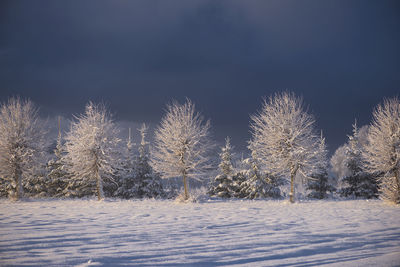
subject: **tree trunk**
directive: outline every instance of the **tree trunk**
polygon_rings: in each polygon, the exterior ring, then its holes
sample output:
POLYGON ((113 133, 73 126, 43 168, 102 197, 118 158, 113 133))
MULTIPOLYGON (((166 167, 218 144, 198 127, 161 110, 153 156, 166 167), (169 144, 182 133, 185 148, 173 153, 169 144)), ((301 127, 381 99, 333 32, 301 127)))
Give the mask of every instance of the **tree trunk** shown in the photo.
POLYGON ((103 184, 102 179, 100 175, 98 170, 96 171, 97 187, 97 191, 98 199, 99 201, 103 199, 104 199, 103 184))
POLYGON ((15 174, 16 190, 16 199, 18 200, 22 198, 23 196, 22 176, 22 172, 20 168, 20 166, 17 166, 15 170, 15 174))
POLYGON ((186 172, 183 172, 183 178, 184 188, 184 192, 185 200, 188 200, 189 198, 188 188, 187 181, 187 176, 186 172))
POLYGON ((395 177, 397 185, 397 196, 396 203, 399 204, 400 202, 400 176, 399 178, 400 174, 400 169, 397 169, 395 172, 395 177))
POLYGON ((187 177, 186 166, 184 158, 185 151, 182 152, 180 156, 180 160, 182 168, 182 172, 184 187, 184 199, 187 200, 189 199, 188 187, 187 182, 187 177))
POLYGON ((293 172, 291 172, 291 188, 289 196, 290 196, 290 202, 293 203, 294 203, 294 179, 295 173, 293 172))

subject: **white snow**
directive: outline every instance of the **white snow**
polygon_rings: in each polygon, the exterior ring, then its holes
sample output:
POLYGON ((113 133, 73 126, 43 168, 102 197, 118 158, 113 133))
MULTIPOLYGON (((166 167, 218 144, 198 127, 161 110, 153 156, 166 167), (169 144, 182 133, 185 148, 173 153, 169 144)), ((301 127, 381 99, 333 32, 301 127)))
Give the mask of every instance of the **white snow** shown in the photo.
POLYGON ((400 207, 386 204, 380 201, 313 201, 290 204, 285 201, 223 201, 213 200, 202 203, 179 204, 172 201, 150 200, 107 200, 98 202, 94 200, 35 200, 16 202, 0 199, 0 265, 28 265, 47 266, 51 265, 82 266, 120 266, 124 265, 155 266, 230 266, 238 265, 257 266, 400 266, 400 207))

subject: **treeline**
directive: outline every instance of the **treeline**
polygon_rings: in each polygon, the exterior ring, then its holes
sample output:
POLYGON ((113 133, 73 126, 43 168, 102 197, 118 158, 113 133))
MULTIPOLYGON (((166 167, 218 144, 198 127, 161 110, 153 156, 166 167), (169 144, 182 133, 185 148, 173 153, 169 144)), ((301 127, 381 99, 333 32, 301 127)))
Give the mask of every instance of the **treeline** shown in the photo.
POLYGON ((82 197, 96 195, 99 200, 105 197, 136 198, 178 198, 184 201, 190 200, 188 179, 208 179, 208 194, 215 197, 228 198, 282 198, 288 196, 291 202, 295 202, 296 184, 305 184, 307 197, 321 199, 335 195, 352 198, 380 198, 400 204, 400 102, 398 98, 387 99, 375 108, 371 124, 360 129, 354 124, 352 134, 345 145, 339 148, 329 162, 324 136, 315 129, 315 117, 306 110, 302 99, 289 92, 283 92, 274 95, 264 100, 261 110, 251 117, 252 138, 249 142, 250 157, 238 161, 233 160, 233 150, 228 137, 219 154, 219 165, 215 165, 215 146, 209 135, 211 125, 195 109, 195 105, 189 100, 182 104, 175 102, 167 105, 166 112, 154 133, 154 143, 150 145, 146 138, 149 129, 144 124, 139 130, 141 139, 138 145, 132 145, 130 129, 128 140, 119 140, 119 130, 104 105, 88 102, 83 114, 76 116, 67 134, 59 133, 56 147, 49 160, 46 128, 38 115, 38 110, 30 100, 11 98, 0 106, 0 196, 16 199, 26 196, 45 197, 82 197), (174 184, 163 182, 162 178, 180 177, 183 182, 183 193, 174 184), (330 167, 339 179, 335 181, 329 174, 330 167), (217 176, 211 175, 217 171, 217 176))

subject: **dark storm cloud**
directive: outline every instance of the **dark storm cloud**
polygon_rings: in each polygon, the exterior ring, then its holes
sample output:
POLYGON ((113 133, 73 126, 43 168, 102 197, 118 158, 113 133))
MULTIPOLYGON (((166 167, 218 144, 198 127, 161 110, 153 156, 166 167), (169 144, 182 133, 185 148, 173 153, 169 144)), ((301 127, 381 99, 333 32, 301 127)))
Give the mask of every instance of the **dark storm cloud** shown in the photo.
POLYGON ((212 119, 215 136, 220 141, 229 134, 241 149, 250 136, 248 131, 249 115, 259 109, 262 97, 283 90, 291 90, 302 96, 317 118, 319 127, 323 130, 332 149, 344 142, 356 116, 361 124, 369 123, 372 108, 385 96, 390 97, 399 92, 400 78, 400 38, 398 32, 400 24, 400 4, 396 1, 8 1, 2 1, 0 24, 0 100, 16 94, 32 98, 49 115, 61 113, 65 116, 82 111, 87 100, 105 101, 115 113, 118 120, 157 123, 161 118, 165 104, 173 98, 183 101, 187 97, 193 99, 205 116, 212 119))

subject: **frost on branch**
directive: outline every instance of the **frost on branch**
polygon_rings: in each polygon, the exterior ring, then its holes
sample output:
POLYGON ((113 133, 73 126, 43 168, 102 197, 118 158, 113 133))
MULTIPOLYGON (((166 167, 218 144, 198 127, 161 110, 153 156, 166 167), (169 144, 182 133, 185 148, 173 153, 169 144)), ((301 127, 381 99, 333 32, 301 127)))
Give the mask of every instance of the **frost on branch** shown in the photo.
POLYGON ((202 116, 197 112, 195 112, 195 106, 189 99, 182 105, 176 102, 167 106, 167 111, 155 133, 155 146, 152 155, 152 164, 155 170, 165 177, 175 177, 180 176, 183 178, 184 190, 184 199, 189 200, 187 178, 200 178, 206 170, 210 167, 207 154, 212 146, 209 139, 210 121, 204 122, 202 116))
POLYGON ((86 106, 84 114, 76 117, 76 121, 72 123, 71 128, 66 138, 66 145, 67 157, 70 163, 71 169, 71 173, 73 173, 73 177, 70 185, 71 189, 70 193, 74 196, 76 190, 85 190, 85 193, 93 192, 93 185, 96 184, 96 192, 99 200, 104 198, 103 185, 105 178, 111 180, 115 169, 118 165, 117 148, 119 140, 117 137, 118 130, 111 119, 104 105, 96 105, 90 102, 86 106))
POLYGON ((38 116, 38 110, 30 100, 22 100, 19 98, 10 98, 7 103, 2 103, 0 110, 0 174, 2 187, 9 190, 8 195, 13 198, 19 199, 23 197, 23 181, 33 174, 35 167, 40 161, 45 145, 45 134, 43 125, 38 116))
POLYGON ((292 93, 285 92, 276 95, 264 101, 261 111, 251 117, 252 140, 250 141, 250 145, 256 152, 259 159, 268 172, 275 176, 282 177, 290 180, 291 189, 290 192, 290 201, 294 203, 294 184, 296 176, 300 174, 304 177, 309 178, 311 174, 315 172, 315 167, 318 160, 318 138, 314 133, 314 118, 304 110, 302 99, 297 97, 292 93))
POLYGON ((377 106, 373 113, 373 119, 368 132, 368 141, 365 147, 365 153, 363 154, 365 161, 366 170, 379 176, 380 188, 380 196, 384 199, 399 204, 400 202, 400 102, 397 97, 390 99, 386 99, 383 104, 377 106))

